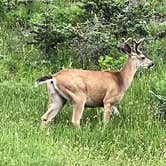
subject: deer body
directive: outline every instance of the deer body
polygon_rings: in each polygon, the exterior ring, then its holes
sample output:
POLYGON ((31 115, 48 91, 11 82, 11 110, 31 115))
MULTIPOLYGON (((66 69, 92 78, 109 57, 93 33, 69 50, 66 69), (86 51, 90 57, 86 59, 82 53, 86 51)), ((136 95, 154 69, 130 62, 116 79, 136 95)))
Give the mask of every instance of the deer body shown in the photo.
MULTIPOLYGON (((50 76, 43 77, 37 80, 36 85, 44 83, 47 83, 48 92, 50 104, 49 109, 41 118, 42 124, 46 124, 53 119, 56 115, 62 108, 67 101, 73 105, 73 111, 72 122, 75 127, 79 126, 81 117, 84 109, 84 107, 104 107, 104 123, 109 123, 110 115, 115 105, 120 102, 123 97, 125 92, 130 86, 137 70, 140 66, 140 60, 143 67, 148 67, 153 65, 152 61, 147 58, 141 58, 146 56, 142 55, 138 57, 138 53, 132 51, 129 45, 126 42, 122 47, 122 51, 129 55, 127 60, 124 66, 121 70, 113 72, 111 71, 96 71, 77 69, 66 69, 62 70, 57 73, 50 76)), ((138 45, 136 45, 137 50, 138 52, 138 45)))
POLYGON ((83 97, 85 96, 86 98, 85 106, 90 107, 98 107, 103 106, 103 101, 107 93, 110 92, 114 95, 118 94, 121 90, 120 84, 120 80, 118 80, 119 73, 117 72, 113 73, 105 71, 93 71, 77 69, 69 69, 67 70, 62 70, 53 76, 53 79, 57 80, 56 81, 56 88, 64 94, 66 95, 64 96, 62 95, 65 99, 72 103, 75 101, 72 99, 79 100, 83 97))

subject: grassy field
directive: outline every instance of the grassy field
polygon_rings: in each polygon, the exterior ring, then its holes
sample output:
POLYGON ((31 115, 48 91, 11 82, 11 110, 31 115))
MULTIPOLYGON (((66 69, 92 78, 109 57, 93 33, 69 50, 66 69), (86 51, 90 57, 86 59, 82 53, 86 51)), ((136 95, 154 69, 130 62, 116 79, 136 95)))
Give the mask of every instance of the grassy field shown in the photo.
POLYGON ((5 80, 0 82, 0 101, 1 105, 0 116, 1 121, 0 130, 0 165, 84 165, 160 165, 164 165, 166 160, 166 135, 164 122, 154 119, 153 114, 157 109, 157 105, 154 101, 149 92, 152 84, 165 78, 166 67, 159 62, 154 69, 147 71, 139 72, 132 86, 125 96, 120 105, 120 117, 114 117, 111 121, 108 126, 104 128, 102 124, 102 109, 87 109, 84 113, 81 125, 81 129, 74 129, 70 122, 72 110, 71 106, 66 106, 60 114, 55 119, 55 121, 50 124, 44 129, 40 129, 40 117, 47 109, 47 95, 45 85, 35 89, 30 75, 26 80, 14 81, 5 80))

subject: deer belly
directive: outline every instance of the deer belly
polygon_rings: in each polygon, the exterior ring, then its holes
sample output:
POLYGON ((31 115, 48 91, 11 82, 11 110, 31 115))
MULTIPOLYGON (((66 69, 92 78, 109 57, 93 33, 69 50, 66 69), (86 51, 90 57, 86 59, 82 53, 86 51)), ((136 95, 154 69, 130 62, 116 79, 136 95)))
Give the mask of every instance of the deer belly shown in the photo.
POLYGON ((93 107, 91 108, 96 107, 103 107, 103 102, 98 103, 100 102, 93 103, 95 102, 86 102, 85 105, 85 107, 93 107))
POLYGON ((87 99, 85 105, 87 107, 103 107, 103 97, 101 96, 97 97, 93 97, 95 98, 87 97, 87 99))

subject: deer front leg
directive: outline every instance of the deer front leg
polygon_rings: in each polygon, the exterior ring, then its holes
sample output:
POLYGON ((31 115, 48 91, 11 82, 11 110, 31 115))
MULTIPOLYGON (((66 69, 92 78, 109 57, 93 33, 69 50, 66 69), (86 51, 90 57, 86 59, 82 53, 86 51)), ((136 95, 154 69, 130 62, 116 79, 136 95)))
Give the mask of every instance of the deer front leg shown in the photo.
POLYGON ((103 116, 104 120, 104 124, 107 124, 109 122, 111 113, 112 113, 113 109, 112 108, 113 104, 112 104, 114 99, 115 98, 111 96, 111 92, 107 92, 107 93, 103 101, 104 105, 104 118, 103 116))
POLYGON ((75 127, 79 127, 80 125, 80 119, 81 119, 85 104, 85 100, 81 101, 78 102, 73 104, 73 109, 72 122, 74 126, 75 127))
POLYGON ((104 109, 104 124, 107 124, 110 120, 111 113, 112 114, 118 116, 119 115, 119 111, 118 111, 117 107, 113 106, 109 103, 107 104, 105 104, 104 107, 105 111, 104 109))
POLYGON ((105 97, 103 101, 104 105, 104 124, 107 124, 108 123, 110 119, 110 115, 113 113, 117 113, 117 114, 119 113, 117 109, 114 105, 119 101, 120 97, 119 95, 114 95, 113 97, 113 92, 108 92, 105 97))
POLYGON ((104 124, 108 124, 108 123, 110 120, 110 116, 112 112, 112 105, 109 103, 104 103, 104 124))

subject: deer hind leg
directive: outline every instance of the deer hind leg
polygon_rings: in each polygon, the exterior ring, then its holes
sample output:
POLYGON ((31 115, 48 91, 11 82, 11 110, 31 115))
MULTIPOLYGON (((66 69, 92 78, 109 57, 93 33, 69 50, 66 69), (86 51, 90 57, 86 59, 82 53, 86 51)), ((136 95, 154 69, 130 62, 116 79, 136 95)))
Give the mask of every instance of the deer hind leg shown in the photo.
POLYGON ((72 122, 74 126, 75 127, 79 127, 80 125, 80 119, 81 119, 85 104, 86 100, 86 99, 73 104, 73 109, 72 122))
POLYGON ((66 102, 64 98, 63 98, 58 94, 54 88, 53 84, 51 83, 47 83, 48 94, 49 98, 49 106, 48 110, 41 118, 41 125, 43 126, 47 124, 48 122, 52 121, 52 120, 62 108, 64 106, 65 102, 66 102))

